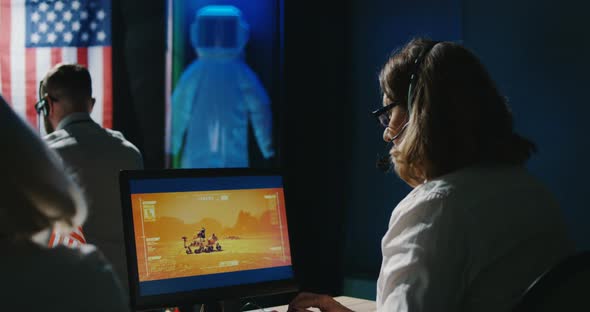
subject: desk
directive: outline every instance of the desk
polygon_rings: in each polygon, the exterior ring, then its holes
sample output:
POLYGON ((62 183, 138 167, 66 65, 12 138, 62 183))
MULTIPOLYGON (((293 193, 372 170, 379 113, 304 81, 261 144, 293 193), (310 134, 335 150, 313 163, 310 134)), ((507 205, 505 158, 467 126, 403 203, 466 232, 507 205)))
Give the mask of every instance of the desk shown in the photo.
MULTIPOLYGON (((358 298, 343 296, 333 298, 337 301, 348 308, 356 312, 371 312, 376 311, 376 305, 375 301, 372 301, 358 298)), ((268 311, 286 312, 288 308, 288 305, 281 306, 265 308, 264 311, 270 312, 268 311)), ((320 311, 314 308, 309 310, 313 311, 320 311)), ((251 310, 252 312, 257 311, 261 311, 259 310, 251 310)))

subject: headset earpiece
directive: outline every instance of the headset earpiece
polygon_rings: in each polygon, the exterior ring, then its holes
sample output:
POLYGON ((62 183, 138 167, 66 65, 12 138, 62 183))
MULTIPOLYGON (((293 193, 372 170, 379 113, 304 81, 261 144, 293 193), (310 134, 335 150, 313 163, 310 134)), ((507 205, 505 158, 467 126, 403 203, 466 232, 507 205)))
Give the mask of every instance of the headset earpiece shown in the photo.
POLYGON ((35 104, 35 109, 39 115, 48 116, 49 112, 49 107, 48 102, 46 98, 44 98, 35 104))
POLYGON ((35 111, 36 109, 37 114, 44 116, 48 116, 48 108, 47 97, 42 94, 43 80, 41 80, 39 85, 38 92, 39 101, 34 105, 35 111))
POLYGON ((410 80, 408 90, 407 103, 408 115, 411 115, 413 104, 415 89, 418 78, 418 72, 422 63, 423 59, 438 42, 434 42, 434 43, 422 50, 416 59, 414 60, 410 74, 410 80))

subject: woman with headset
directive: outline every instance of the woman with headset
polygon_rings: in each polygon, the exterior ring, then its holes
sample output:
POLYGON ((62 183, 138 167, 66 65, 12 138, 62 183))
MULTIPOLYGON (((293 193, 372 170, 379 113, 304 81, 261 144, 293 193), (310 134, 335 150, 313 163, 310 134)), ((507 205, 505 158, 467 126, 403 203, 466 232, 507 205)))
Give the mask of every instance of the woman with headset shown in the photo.
MULTIPOLYGON (((391 145, 390 158, 396 173, 414 189, 392 211, 388 230, 381 242, 383 258, 377 285, 377 309, 387 311, 510 311, 530 284, 542 273, 570 253, 570 247, 557 203, 547 189, 525 169, 525 163, 536 149, 533 143, 514 132, 511 113, 505 99, 501 96, 483 65, 470 51, 455 43, 415 39, 389 58, 379 76, 383 99, 383 107, 373 112, 384 127, 383 139, 391 145)), ((295 311, 315 307, 323 311, 349 311, 329 296, 303 293, 292 301, 288 309, 295 311)))

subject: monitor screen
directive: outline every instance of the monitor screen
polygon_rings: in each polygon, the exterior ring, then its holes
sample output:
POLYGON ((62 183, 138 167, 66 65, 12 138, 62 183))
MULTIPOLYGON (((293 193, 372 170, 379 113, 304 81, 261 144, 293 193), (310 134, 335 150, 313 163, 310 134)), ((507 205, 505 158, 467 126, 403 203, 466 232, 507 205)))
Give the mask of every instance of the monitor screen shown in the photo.
POLYGON ((169 304, 178 304, 174 297, 180 294, 193 294, 194 303, 212 298, 220 299, 259 295, 276 291, 282 288, 272 289, 272 282, 293 281, 293 275, 283 180, 281 174, 265 173, 251 169, 193 169, 189 170, 125 171, 121 173, 121 183, 132 301, 138 305, 163 306, 169 304), (264 289, 253 292, 257 285, 265 285, 264 289))

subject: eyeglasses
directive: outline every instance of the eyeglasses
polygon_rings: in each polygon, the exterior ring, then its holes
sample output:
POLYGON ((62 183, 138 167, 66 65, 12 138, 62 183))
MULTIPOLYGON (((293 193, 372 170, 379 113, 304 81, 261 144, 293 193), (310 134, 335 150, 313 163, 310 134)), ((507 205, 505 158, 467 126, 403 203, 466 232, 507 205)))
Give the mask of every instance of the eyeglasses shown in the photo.
POLYGON ((389 125, 391 117, 391 113, 389 112, 396 106, 400 104, 397 102, 393 102, 389 104, 372 112, 371 114, 375 117, 382 126, 387 128, 389 125))

